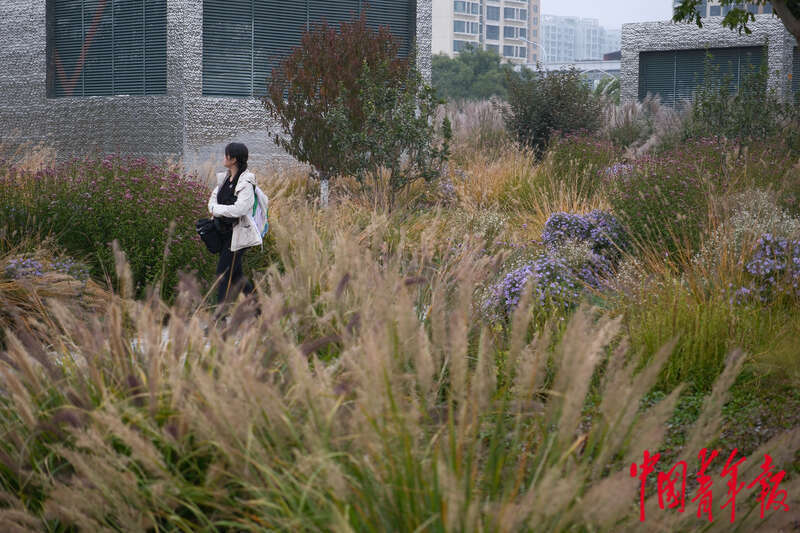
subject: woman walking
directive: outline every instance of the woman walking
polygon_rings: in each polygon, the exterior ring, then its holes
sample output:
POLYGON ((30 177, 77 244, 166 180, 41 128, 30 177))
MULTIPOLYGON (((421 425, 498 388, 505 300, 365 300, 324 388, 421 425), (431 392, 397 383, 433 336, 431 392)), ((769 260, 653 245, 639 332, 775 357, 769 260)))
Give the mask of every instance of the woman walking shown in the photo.
MULTIPOLYGON (((254 205, 256 180, 254 174, 247 170, 248 150, 243 143, 230 143, 225 147, 224 166, 229 170, 217 174, 217 185, 209 199, 208 210, 217 221, 222 241, 222 247, 216 271, 218 287, 218 304, 222 304, 236 295, 241 287, 243 274, 242 269, 242 257, 246 248, 260 243, 260 239, 253 239, 259 234, 250 227, 252 223, 246 215, 252 212, 254 205)), ((252 286, 248 281, 244 289, 245 295, 253 291, 252 286)))

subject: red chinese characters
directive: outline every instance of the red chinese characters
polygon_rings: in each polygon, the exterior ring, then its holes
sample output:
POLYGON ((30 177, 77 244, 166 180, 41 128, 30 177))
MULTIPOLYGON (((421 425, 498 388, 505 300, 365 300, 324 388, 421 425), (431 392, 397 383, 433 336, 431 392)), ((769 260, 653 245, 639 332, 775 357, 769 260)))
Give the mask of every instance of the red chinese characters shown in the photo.
MULTIPOLYGON (((682 513, 685 509, 687 469, 686 462, 680 461, 667 472, 657 472, 657 490, 659 506, 662 510, 676 509, 682 513)), ((771 457, 767 454, 761 467, 762 473, 745 488, 751 489, 757 485, 762 488, 758 499, 761 505, 761 519, 768 510, 789 510, 786 500, 787 494, 785 490, 779 490, 779 486, 786 474, 783 470, 775 474, 771 457)), ((700 468, 697 474, 698 488, 692 502, 698 504, 697 517, 713 522, 713 511, 714 507, 712 487, 713 481, 710 470, 713 462, 719 453, 717 450, 710 451, 704 448, 699 452, 700 468)), ((727 459, 720 475, 723 479, 727 477, 727 499, 719 508, 723 510, 730 509, 730 523, 735 521, 737 495, 744 489, 745 482, 740 482, 738 469, 746 461, 746 457, 737 457, 738 449, 734 449, 727 459)), ((645 449, 641 465, 634 462, 630 466, 630 477, 638 477, 640 485, 640 521, 645 521, 645 498, 647 478, 655 469, 661 454, 652 455, 645 449)))

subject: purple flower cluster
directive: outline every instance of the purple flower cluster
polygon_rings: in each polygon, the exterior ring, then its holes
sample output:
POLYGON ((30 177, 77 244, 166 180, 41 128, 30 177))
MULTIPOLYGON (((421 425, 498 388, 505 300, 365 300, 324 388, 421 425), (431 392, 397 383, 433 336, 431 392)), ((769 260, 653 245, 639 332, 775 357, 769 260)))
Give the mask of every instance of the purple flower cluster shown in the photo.
POLYGON ((612 274, 614 265, 618 262, 622 251, 626 246, 625 234, 618 220, 612 214, 597 210, 584 215, 560 212, 551 215, 545 225, 542 240, 551 254, 559 254, 561 248, 569 242, 584 242, 589 245, 590 251, 580 265, 573 265, 574 273, 581 281, 594 288, 600 288, 604 279, 608 279, 612 274))
POLYGON ((523 291, 527 283, 531 281, 536 285, 532 288, 534 301, 543 307, 560 308, 568 308, 577 304, 580 296, 580 283, 575 278, 563 260, 556 256, 542 255, 507 273, 496 283, 490 287, 487 296, 482 303, 482 310, 486 315, 496 319, 506 318, 518 304, 523 291))
POLYGON ((65 259, 54 261, 51 265, 54 271, 65 274, 77 279, 86 281, 89 277, 89 270, 87 266, 77 262, 70 258, 65 258, 65 259))
POLYGON ((50 262, 43 262, 30 258, 13 258, 6 263, 5 272, 6 276, 12 279, 20 279, 28 277, 41 277, 48 272, 56 272, 68 275, 74 278, 84 281, 89 278, 89 270, 87 266, 77 262, 70 258, 67 258, 50 262))
POLYGON ((552 214, 545 224, 542 236, 543 243, 550 249, 557 249, 569 240, 588 242, 593 252, 610 260, 616 260, 619 256, 620 252, 625 246, 625 234, 618 220, 611 214, 598 210, 594 210, 584 215, 561 212, 552 214))
POLYGON ((631 173, 634 169, 634 164, 616 163, 606 168, 601 171, 602 175, 609 178, 614 178, 631 173))
POLYGON ((800 296, 800 240, 777 237, 770 234, 764 234, 758 240, 752 257, 744 266, 746 272, 752 279, 750 286, 739 288, 735 294, 735 299, 740 302, 753 298, 766 302, 778 295, 795 296, 800 296))
POLYGON ((4 269, 7 276, 13 279, 19 279, 27 277, 40 277, 44 274, 45 266, 39 261, 29 258, 14 258, 9 261, 4 269))
POLYGON ((611 275, 625 241, 624 233, 616 218, 605 212, 596 210, 584 215, 560 212, 551 215, 545 225, 542 238, 544 252, 529 260, 505 274, 499 281, 490 286, 482 303, 484 314, 494 319, 505 319, 518 304, 525 285, 532 280, 535 284, 533 295, 540 306, 554 308, 570 308, 578 303, 583 285, 600 288, 611 275), (570 246, 575 247, 577 242, 578 260, 569 257, 567 250, 570 246))

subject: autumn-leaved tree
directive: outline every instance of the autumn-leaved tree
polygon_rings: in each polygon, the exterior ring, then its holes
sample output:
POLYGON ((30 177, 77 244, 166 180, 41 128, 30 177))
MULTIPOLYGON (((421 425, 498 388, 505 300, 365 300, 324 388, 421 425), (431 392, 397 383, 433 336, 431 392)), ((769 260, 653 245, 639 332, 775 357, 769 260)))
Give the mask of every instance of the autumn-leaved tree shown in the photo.
POLYGON ((448 153, 446 138, 437 137, 432 120, 438 100, 411 61, 400 56, 399 47, 387 26, 374 30, 368 26, 364 12, 357 18, 334 27, 323 21, 304 34, 300 45, 273 71, 263 103, 280 128, 274 138, 275 142, 298 160, 311 165, 317 177, 322 180, 346 174, 362 178, 366 175, 375 176, 384 169, 390 171, 390 182, 396 189, 418 177, 430 179, 436 176, 448 153))
MULTIPOLYGON (((791 34, 800 42, 800 0, 750 0, 746 3, 753 6, 770 4, 775 15, 779 18, 791 34)), ((732 7, 722 20, 723 26, 747 33, 751 32, 747 24, 756 19, 740 0, 720 0, 720 5, 732 7)), ((675 7, 673 19, 676 22, 696 22, 699 27, 703 26, 702 17, 697 7, 706 4, 705 0, 681 0, 679 4, 675 7)))

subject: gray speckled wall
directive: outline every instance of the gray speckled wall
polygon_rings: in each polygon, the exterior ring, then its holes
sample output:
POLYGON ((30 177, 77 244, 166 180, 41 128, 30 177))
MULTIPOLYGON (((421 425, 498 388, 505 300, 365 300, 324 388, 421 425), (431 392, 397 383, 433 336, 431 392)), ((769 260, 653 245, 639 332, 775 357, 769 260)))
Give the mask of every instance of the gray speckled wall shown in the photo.
MULTIPOLYGON (((179 156, 182 144, 182 96, 176 71, 182 67, 176 57, 170 57, 168 65, 168 95, 164 96, 47 98, 46 61, 46 0, 2 0, 0 24, 0 147, 3 152, 14 152, 22 143, 43 144, 57 151, 61 159, 77 154, 119 152, 136 153, 152 157, 179 156)), ((168 16, 168 47, 174 47, 180 22, 171 1, 168 16)))
MULTIPOLYGON (((46 98, 46 0, 0 0, 3 15, 0 21, 0 102, 0 152, 12 152, 22 145, 41 143, 56 150, 60 158, 86 154, 115 152, 153 157, 182 157, 187 170, 207 171, 221 166, 222 148, 233 140, 246 143, 250 149, 252 166, 293 164, 293 160, 273 144, 269 134, 271 125, 260 101, 254 98, 215 98, 202 96, 202 0, 167 0, 167 96, 130 96, 46 98)), ((418 0, 417 17, 418 62, 425 76, 430 80, 432 16, 432 0, 418 0)))
POLYGON ((660 22, 624 24, 622 30, 621 93, 622 101, 632 101, 638 99, 639 63, 639 52, 647 51, 716 48, 725 47, 756 46, 768 44, 768 69, 770 73, 769 85, 782 95, 788 95, 790 88, 790 78, 793 50, 796 45, 795 39, 785 28, 779 19, 770 15, 758 15, 755 22, 748 24, 752 31, 749 36, 721 26, 721 18, 712 18, 704 19, 703 28, 698 28, 695 24, 660 22))

